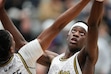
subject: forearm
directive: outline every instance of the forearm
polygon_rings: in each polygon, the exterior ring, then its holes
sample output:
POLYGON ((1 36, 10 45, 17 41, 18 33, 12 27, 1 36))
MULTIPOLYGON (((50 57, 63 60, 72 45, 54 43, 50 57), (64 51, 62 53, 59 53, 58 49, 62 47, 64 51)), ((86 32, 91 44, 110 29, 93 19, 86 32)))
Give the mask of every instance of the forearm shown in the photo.
POLYGON ((93 25, 94 24, 98 24, 97 26, 98 26, 100 21, 102 17, 103 13, 104 8, 103 10, 104 6, 104 1, 103 0, 99 1, 100 0, 94 0, 94 1, 91 11, 90 16, 88 21, 88 25, 89 23, 91 27, 92 26, 96 26, 94 25, 93 25), (93 22, 93 24, 91 26, 91 22, 92 24, 93 22))
POLYGON ((13 36, 15 40, 16 44, 16 48, 18 49, 27 42, 25 40, 23 37, 14 25, 10 18, 8 17, 7 13, 3 7, 1 10, 0 8, 0 19, 2 23, 4 28, 10 32, 13 36))
POLYGON ((71 21, 77 17, 85 6, 87 5, 90 0, 81 0, 80 2, 75 5, 74 5, 65 12, 60 16, 59 16, 54 24, 59 24, 54 27, 56 28, 57 26, 57 30, 61 30, 63 28, 71 21))
POLYGON ((89 56, 91 60, 95 60, 95 63, 97 61, 98 53, 98 48, 97 44, 98 38, 98 27, 100 26, 98 26, 100 23, 100 21, 102 17, 103 13, 103 9, 104 1, 97 1, 95 0, 92 7, 90 16, 88 20, 88 35, 87 40, 88 38, 87 43, 87 47, 86 51, 87 51, 89 56))

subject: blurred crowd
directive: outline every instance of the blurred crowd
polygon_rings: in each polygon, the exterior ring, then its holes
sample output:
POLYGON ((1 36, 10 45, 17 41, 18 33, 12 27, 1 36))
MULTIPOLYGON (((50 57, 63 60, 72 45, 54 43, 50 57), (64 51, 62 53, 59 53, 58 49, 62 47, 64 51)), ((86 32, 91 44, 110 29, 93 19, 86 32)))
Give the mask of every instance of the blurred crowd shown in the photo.
MULTIPOLYGON (((6 3, 5 7, 7 11, 9 16, 12 20, 15 25, 23 35, 26 40, 29 41, 33 39, 38 35, 45 29, 49 27, 55 20, 58 16, 69 8, 73 5, 78 4, 76 3, 80 1, 78 0, 7 0, 6 3)), ((99 30, 99 35, 98 42, 99 54, 98 61, 96 65, 95 72, 95 74, 111 74, 111 39, 111 0, 106 0, 104 10, 105 10, 103 16, 104 14, 99 30)), ((65 42, 67 35, 67 33, 69 29, 73 24, 74 22, 78 20, 87 21, 88 16, 91 8, 92 2, 90 2, 82 11, 78 17, 76 19, 71 21, 59 34, 53 41, 48 50, 55 52, 59 54, 66 50, 65 46, 66 47, 66 42, 65 42)), ((37 74, 47 74, 47 72, 48 68, 43 66, 39 64, 37 64, 37 74)))

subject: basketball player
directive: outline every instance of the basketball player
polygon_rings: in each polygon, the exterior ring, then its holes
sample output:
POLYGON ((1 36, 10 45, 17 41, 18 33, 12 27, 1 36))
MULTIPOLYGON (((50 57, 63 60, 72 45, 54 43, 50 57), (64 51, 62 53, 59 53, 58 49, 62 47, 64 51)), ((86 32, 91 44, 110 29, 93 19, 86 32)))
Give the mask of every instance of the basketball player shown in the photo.
POLYGON ((64 13, 59 17, 57 19, 53 24, 52 26, 42 32, 37 38, 37 39, 34 40, 28 43, 22 36, 19 32, 15 27, 11 21, 8 17, 4 8, 4 6, 5 0, 0 0, 0 21, 1 19, 3 26, 4 24, 4 28, 10 31, 10 34, 8 31, 4 30, 0 30, 1 34, 0 36, 1 40, 0 40, 1 42, 0 43, 1 47, 0 52, 1 52, 0 57, 0 72, 3 74, 13 74, 17 73, 18 74, 18 73, 23 74, 35 74, 35 64, 37 59, 42 55, 44 50, 48 48, 48 47, 52 41, 61 30, 72 20, 73 20, 85 6, 90 0, 82 0, 79 4, 74 7, 74 6, 64 13), (19 49, 18 54, 15 54, 14 51, 15 47, 19 49), (7 46, 7 48, 5 47, 3 46, 7 46), (14 40, 13 38, 14 35, 14 40), (14 41, 15 38, 15 43, 14 41), (16 47, 15 45, 16 42, 16 47), (11 34, 12 32, 12 36, 11 34), (3 40, 2 38, 3 36, 3 40), (8 53, 5 53, 6 52, 8 53))
POLYGON ((100 21, 102 17, 103 10, 103 6, 104 0, 94 0, 94 1, 90 14, 89 18, 87 23, 83 22, 84 21, 79 21, 74 24, 69 31, 67 39, 68 48, 67 48, 66 52, 60 55, 59 55, 52 60, 50 68, 48 74, 94 74, 95 65, 97 61, 98 57, 98 48, 97 44, 98 36, 98 29, 100 22, 100 21))

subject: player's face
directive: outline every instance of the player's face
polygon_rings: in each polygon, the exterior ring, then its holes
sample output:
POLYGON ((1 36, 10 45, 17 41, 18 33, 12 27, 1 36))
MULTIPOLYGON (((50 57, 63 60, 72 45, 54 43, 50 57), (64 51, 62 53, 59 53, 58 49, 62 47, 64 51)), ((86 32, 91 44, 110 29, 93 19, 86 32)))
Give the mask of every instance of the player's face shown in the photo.
POLYGON ((75 51, 76 48, 76 51, 79 51, 85 44, 87 32, 86 33, 85 29, 79 26, 75 26, 77 27, 73 27, 69 35, 68 34, 67 42, 68 40, 68 44, 70 51, 75 51))

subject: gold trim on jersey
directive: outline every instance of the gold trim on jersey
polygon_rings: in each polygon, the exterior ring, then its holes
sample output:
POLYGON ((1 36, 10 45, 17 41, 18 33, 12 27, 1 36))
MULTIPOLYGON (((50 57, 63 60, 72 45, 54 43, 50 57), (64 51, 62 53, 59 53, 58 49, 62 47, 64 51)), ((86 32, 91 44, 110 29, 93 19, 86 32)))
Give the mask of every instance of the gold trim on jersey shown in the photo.
POLYGON ((10 63, 13 58, 13 55, 7 62, 2 65, 0 65, 0 67, 2 67, 10 63))
POLYGON ((74 69, 76 74, 79 74, 77 67, 76 59, 77 57, 75 55, 74 62, 74 69))
POLYGON ((62 57, 58 59, 61 61, 65 61, 68 60, 62 57))
POLYGON ((20 58, 22 61, 25 67, 29 74, 32 74, 29 69, 29 68, 26 63, 24 59, 23 58, 20 53, 17 54, 21 57, 20 58))
POLYGON ((70 71, 64 71, 62 70, 57 73, 59 74, 70 74, 70 71))

